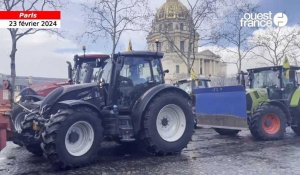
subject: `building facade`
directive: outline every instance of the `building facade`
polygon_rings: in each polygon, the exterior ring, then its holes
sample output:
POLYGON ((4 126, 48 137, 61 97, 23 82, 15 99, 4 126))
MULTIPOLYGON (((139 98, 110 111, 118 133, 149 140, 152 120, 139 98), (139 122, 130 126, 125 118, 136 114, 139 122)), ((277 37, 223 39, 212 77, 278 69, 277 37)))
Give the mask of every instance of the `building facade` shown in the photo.
POLYGON ((226 73, 226 64, 222 63, 220 57, 209 50, 198 52, 199 34, 196 32, 191 41, 191 29, 194 29, 192 18, 189 13, 189 10, 178 0, 167 0, 158 10, 152 23, 152 28, 147 37, 148 50, 154 51, 158 50, 165 53, 162 63, 165 70, 169 70, 165 77, 167 83, 173 83, 181 79, 189 78, 188 73, 187 58, 191 58, 189 65, 193 65, 192 67, 197 77, 213 77, 224 76, 226 73), (157 47, 156 41, 160 41, 157 47))

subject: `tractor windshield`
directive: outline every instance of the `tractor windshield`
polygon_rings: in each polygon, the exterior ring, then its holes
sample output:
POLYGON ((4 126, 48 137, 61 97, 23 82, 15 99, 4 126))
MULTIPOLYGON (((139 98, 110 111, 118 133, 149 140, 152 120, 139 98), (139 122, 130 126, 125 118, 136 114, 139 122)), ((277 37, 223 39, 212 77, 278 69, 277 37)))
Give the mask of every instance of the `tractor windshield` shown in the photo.
POLYGON ((252 88, 259 88, 276 87, 280 87, 280 78, 279 80, 280 75, 280 71, 278 70, 266 70, 262 71, 253 73, 252 82, 252 88))
POLYGON ((97 81, 99 76, 99 72, 100 72, 102 68, 98 66, 96 66, 96 62, 86 62, 81 65, 81 68, 77 69, 78 73, 78 77, 76 82, 77 84, 88 83, 97 81))
POLYGON ((98 79, 100 80, 101 78, 104 82, 109 84, 110 83, 110 79, 112 67, 112 63, 111 59, 107 59, 103 61, 101 65, 102 68, 101 69, 99 72, 98 79))
POLYGON ((92 68, 90 67, 92 66, 87 63, 83 63, 79 72, 78 82, 77 80, 77 82, 81 84, 82 83, 86 83, 87 76, 89 72, 89 70, 90 72, 92 68))

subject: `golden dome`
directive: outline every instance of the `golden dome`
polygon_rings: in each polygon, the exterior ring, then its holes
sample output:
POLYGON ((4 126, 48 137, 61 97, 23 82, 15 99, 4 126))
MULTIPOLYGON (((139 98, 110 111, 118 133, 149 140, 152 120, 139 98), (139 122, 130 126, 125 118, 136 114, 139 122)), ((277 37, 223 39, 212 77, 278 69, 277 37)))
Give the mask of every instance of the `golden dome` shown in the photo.
POLYGON ((156 16, 156 17, 158 20, 167 19, 187 19, 189 10, 178 0, 167 0, 158 10, 156 16))

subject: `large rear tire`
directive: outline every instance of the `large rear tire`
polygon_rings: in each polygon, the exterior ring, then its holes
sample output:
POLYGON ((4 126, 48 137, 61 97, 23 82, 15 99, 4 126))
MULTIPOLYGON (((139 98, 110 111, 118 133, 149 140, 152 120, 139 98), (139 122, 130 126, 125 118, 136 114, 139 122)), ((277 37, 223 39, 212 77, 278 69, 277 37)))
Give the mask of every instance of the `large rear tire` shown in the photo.
POLYGON ((80 108, 72 109, 68 109, 58 110, 45 125, 46 127, 42 134, 42 143, 41 145, 44 152, 45 157, 49 159, 52 164, 61 168, 67 168, 83 166, 87 164, 91 163, 97 159, 97 155, 100 148, 100 144, 103 138, 103 130, 101 120, 98 116, 97 113, 88 108, 82 107, 80 108))
POLYGON ((287 121, 285 113, 278 107, 270 104, 264 104, 258 108, 250 119, 250 123, 249 128, 251 133, 254 137, 255 139, 260 140, 276 140, 281 139, 284 137, 287 121))
POLYGON ((144 145, 147 151, 156 154, 164 155, 165 154, 177 153, 187 146, 187 145, 191 139, 194 129, 194 119, 190 100, 182 95, 175 92, 169 92, 167 93, 163 93, 154 98, 150 104, 145 111, 143 118, 142 136, 144 145))
POLYGON ((232 136, 236 136, 240 131, 241 130, 228 129, 214 128, 214 129, 217 133, 221 135, 232 136))
POLYGON ((293 126, 291 127, 294 132, 297 136, 300 136, 300 126, 299 125, 297 126, 293 126))

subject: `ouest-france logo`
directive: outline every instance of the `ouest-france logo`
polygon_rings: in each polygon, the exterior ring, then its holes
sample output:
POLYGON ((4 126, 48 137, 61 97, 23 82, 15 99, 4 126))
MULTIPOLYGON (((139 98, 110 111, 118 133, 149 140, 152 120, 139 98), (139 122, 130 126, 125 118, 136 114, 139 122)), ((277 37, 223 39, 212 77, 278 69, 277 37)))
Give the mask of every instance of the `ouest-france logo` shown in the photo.
POLYGON ((271 27, 274 25, 278 27, 282 27, 286 25, 288 21, 288 19, 287 15, 281 12, 277 13, 273 16, 271 11, 267 13, 245 13, 241 19, 240 22, 242 27, 257 27, 262 28, 267 27, 271 27))

